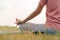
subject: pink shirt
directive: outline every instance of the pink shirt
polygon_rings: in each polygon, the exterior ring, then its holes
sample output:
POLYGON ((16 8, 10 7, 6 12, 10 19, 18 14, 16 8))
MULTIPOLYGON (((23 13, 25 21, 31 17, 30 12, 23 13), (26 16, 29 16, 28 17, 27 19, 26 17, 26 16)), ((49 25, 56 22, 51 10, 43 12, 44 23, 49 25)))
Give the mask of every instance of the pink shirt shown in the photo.
POLYGON ((60 0, 40 0, 40 5, 42 6, 46 5, 46 20, 45 25, 51 27, 51 28, 55 28, 60 30, 60 0))

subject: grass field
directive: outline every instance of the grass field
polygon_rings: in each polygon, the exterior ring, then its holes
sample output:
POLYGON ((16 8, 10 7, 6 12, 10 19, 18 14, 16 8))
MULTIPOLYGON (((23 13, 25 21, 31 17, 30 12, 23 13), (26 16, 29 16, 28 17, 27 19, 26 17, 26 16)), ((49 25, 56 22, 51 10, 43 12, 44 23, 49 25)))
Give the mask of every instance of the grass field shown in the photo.
MULTIPOLYGON (((30 33, 9 33, 5 34, 0 34, 0 40, 60 40, 60 34, 52 35, 48 34, 50 35, 42 34, 37 34, 37 35, 30 33)), ((9 31, 19 31, 19 29, 15 27, 2 26, 0 26, 0 30, 9 31)))

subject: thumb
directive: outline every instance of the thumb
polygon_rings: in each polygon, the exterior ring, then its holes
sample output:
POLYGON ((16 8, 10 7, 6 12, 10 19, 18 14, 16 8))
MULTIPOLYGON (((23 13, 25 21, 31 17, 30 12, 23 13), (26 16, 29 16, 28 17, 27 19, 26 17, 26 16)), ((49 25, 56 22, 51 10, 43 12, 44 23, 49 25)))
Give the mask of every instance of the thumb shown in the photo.
POLYGON ((22 21, 17 18, 16 19, 16 20, 17 21, 22 21))
POLYGON ((16 21, 19 21, 18 17, 17 19, 16 17, 16 21))

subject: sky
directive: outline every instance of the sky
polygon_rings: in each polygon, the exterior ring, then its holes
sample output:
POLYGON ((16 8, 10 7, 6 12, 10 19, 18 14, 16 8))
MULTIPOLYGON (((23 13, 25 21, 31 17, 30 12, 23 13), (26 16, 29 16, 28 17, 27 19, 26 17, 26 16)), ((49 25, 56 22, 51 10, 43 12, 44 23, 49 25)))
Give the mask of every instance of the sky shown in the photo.
MULTIPOLYGON (((16 26, 16 24, 14 24, 16 20, 14 19, 19 18, 17 19, 23 20, 29 16, 37 7, 38 6, 39 0, 0 0, 0 25, 7 25, 16 26)), ((46 12, 45 8, 47 7, 44 7, 42 11, 39 15, 32 19, 27 22, 30 22, 40 24, 45 23, 46 19, 45 15, 46 16, 45 10, 46 12)))

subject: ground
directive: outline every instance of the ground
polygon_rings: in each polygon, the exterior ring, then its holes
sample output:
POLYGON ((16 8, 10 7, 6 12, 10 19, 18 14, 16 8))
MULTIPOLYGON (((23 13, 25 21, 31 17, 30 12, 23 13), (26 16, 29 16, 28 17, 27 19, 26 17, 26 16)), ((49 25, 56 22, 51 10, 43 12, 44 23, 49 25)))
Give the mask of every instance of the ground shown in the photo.
MULTIPOLYGON (((43 34, 37 34, 37 35, 30 33, 21 33, 17 32, 19 33, 10 33, 0 34, 0 40, 60 40, 60 34, 53 35, 47 34, 49 35, 43 34)), ((4 26, 0 26, 0 30, 9 31, 21 31, 16 27, 12 27, 4 26)))

